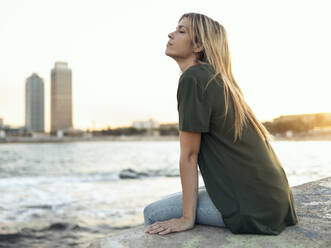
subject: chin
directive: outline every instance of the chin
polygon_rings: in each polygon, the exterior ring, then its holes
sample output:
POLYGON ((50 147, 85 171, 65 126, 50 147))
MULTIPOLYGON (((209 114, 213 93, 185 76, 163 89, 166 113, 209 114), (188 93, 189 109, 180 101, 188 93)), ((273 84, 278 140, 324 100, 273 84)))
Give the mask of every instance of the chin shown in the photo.
POLYGON ((169 56, 169 57, 173 58, 177 55, 169 53, 166 49, 165 51, 165 55, 169 56))
POLYGON ((164 54, 168 56, 171 57, 171 53, 170 55, 167 51, 163 52, 166 53, 164 54))

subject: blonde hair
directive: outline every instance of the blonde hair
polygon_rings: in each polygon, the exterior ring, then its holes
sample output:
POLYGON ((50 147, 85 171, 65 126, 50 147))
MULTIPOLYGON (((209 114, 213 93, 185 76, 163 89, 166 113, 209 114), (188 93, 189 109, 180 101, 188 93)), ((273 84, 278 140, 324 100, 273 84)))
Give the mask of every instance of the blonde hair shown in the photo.
POLYGON ((219 75, 223 81, 225 101, 225 118, 226 118, 230 101, 233 103, 234 111, 234 139, 233 144, 239 138, 241 138, 243 127, 249 120, 261 138, 269 145, 269 141, 273 140, 274 138, 256 117, 251 109, 246 102, 242 91, 232 75, 230 52, 229 50, 226 31, 224 27, 216 21, 205 15, 191 12, 192 13, 186 13, 181 16, 179 20, 180 22, 183 18, 187 18, 189 27, 187 28, 193 45, 203 46, 203 50, 199 52, 195 62, 199 63, 201 61, 210 64, 215 69, 216 73, 211 77, 207 83, 206 88, 212 80, 219 75))

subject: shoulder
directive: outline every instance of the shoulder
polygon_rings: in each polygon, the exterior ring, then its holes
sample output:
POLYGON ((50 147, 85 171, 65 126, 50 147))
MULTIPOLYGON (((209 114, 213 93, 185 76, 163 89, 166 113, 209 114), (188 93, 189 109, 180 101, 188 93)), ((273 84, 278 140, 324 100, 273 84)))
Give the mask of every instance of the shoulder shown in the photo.
POLYGON ((213 69, 211 65, 206 63, 202 64, 199 64, 191 66, 185 70, 182 74, 180 78, 180 82, 182 78, 186 78, 189 77, 194 78, 198 81, 206 77, 208 77, 209 74, 213 73, 213 69))
MULTIPOLYGON (((196 81, 201 87, 205 88, 206 85, 210 78, 212 78, 216 72, 216 71, 213 66, 207 63, 203 63, 205 64, 198 64, 190 67, 186 70, 184 71, 180 77, 179 82, 183 81, 187 81, 191 79, 191 81, 196 81)), ((218 88, 223 85, 223 83, 222 79, 219 75, 211 81, 208 85, 209 88, 212 84, 213 86, 210 88, 218 88)))
POLYGON ((188 69, 184 71, 180 77, 178 86, 181 88, 190 87, 194 86, 198 88, 203 91, 203 94, 209 94, 214 94, 218 92, 223 89, 223 82, 220 76, 218 76, 212 80, 208 80, 213 77, 216 72, 214 68, 209 64, 205 63, 207 64, 200 64, 189 67, 188 69))

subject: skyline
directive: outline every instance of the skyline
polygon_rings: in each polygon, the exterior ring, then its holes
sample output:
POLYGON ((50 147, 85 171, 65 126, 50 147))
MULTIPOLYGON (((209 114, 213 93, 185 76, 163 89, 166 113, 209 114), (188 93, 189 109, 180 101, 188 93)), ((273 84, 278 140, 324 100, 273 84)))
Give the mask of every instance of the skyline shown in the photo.
POLYGON ((216 20, 224 26, 228 35, 234 77, 244 93, 245 99, 260 121, 267 121, 282 115, 327 112, 331 112, 331 101, 329 96, 331 81, 329 57, 331 57, 331 35, 327 28, 331 18, 327 12, 331 4, 326 1, 278 1, 273 3, 264 1, 230 1, 205 1, 204 4, 196 1, 157 3, 150 1, 126 1, 113 3, 108 1, 54 1, 9 1, 0 3, 0 31, 3 38, 0 45, 0 116, 6 125, 19 126, 24 124, 24 81, 33 73, 37 73, 45 82, 45 131, 50 131, 50 71, 56 61, 66 61, 72 70, 73 100, 73 124, 75 128, 82 129, 92 128, 94 120, 95 129, 130 125, 134 121, 152 118, 162 123, 178 121, 177 111, 176 92, 180 71, 176 62, 164 54, 169 33, 175 30, 179 17, 185 12, 197 12, 205 14, 216 20))

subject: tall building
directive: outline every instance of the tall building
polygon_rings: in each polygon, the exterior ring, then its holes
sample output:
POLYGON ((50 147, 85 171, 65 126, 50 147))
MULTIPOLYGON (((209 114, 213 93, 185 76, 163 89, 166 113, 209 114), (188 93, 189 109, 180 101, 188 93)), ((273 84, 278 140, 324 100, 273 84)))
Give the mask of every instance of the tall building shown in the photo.
POLYGON ((3 129, 3 118, 0 118, 0 138, 5 138, 6 136, 6 134, 4 130, 3 129))
POLYGON ((157 128, 159 127, 159 123, 156 121, 155 121, 151 118, 145 121, 134 121, 132 124, 133 127, 137 129, 150 129, 157 128))
POLYGON ((27 131, 38 132, 44 132, 44 83, 42 78, 35 73, 34 72, 31 76, 26 79, 25 88, 25 126, 27 131))
POLYGON ((68 67, 68 63, 64 62, 55 62, 55 66, 51 71, 51 121, 50 119, 51 126, 51 133, 55 133, 58 131, 64 131, 69 130, 73 128, 72 114, 73 110, 72 105, 72 70, 68 67))

